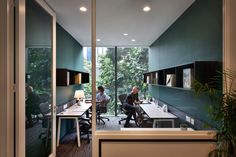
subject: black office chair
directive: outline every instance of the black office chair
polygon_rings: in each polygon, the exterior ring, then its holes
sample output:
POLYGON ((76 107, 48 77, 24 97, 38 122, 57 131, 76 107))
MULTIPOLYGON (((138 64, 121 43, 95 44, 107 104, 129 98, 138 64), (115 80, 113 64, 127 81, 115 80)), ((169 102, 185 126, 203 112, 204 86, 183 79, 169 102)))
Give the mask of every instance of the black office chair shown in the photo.
POLYGON ((50 94, 46 93, 41 93, 40 95, 39 93, 40 101, 41 103, 48 102, 50 102, 51 97, 50 94))
POLYGON ((139 127, 147 127, 149 124, 148 125, 149 121, 152 125, 152 121, 151 120, 145 112, 139 107, 140 108, 136 109, 136 114, 137 112, 136 119, 136 125, 139 127))
POLYGON ((90 135, 91 133, 92 135, 92 124, 90 123, 85 119, 80 119, 79 125, 80 129, 80 136, 85 135, 87 135, 87 142, 90 143, 90 137, 89 139, 90 135))
POLYGON ((102 117, 101 114, 103 113, 107 113, 108 109, 108 105, 110 101, 111 102, 112 101, 112 97, 110 95, 110 97, 104 104, 97 106, 98 108, 96 112, 97 114, 97 122, 98 120, 100 124, 100 121, 102 121, 104 125, 105 123, 104 119, 108 120, 109 122, 110 119, 106 117, 102 117))
MULTIPOLYGON (((130 111, 127 111, 124 107, 124 103, 126 100, 127 94, 122 94, 118 96, 119 99, 121 103, 120 108, 120 109, 124 114, 128 116, 129 112, 130 111)), ((123 117, 119 120, 119 124, 121 124, 121 122, 126 120, 128 118, 125 117, 124 119, 123 117)), ((131 120, 135 120, 133 119, 131 118, 131 120)))
POLYGON ((47 102, 43 102, 45 103, 41 103, 39 106, 40 112, 42 115, 42 128, 45 128, 46 130, 41 132, 39 136, 39 138, 43 140, 43 144, 44 142, 46 146, 47 147, 49 139, 50 133, 50 116, 46 115, 49 113, 50 113, 49 103, 47 102))

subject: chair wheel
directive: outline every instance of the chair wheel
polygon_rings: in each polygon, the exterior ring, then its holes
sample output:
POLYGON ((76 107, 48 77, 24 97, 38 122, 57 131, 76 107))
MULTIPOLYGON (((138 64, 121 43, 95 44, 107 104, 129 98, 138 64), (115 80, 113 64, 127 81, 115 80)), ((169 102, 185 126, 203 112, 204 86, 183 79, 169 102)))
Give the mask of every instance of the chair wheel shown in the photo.
POLYGON ((120 124, 121 124, 120 120, 119 123, 120 124))
POLYGON ((107 120, 110 121, 110 119, 107 120))

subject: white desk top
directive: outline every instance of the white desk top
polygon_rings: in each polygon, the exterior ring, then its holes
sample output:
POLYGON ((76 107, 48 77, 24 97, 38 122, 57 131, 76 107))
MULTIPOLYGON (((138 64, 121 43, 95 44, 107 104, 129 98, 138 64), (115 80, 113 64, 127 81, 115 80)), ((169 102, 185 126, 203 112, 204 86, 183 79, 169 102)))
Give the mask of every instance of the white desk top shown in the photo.
POLYGON ((181 130, 181 128, 121 128, 121 131, 193 131, 195 130, 191 128, 187 128, 187 130, 181 130))
POLYGON ((83 115, 92 105, 91 103, 85 103, 81 102, 79 107, 77 104, 75 104, 72 106, 57 114, 57 116, 62 116, 60 117, 64 116, 62 117, 66 116, 70 116, 72 117, 74 116, 78 116, 78 117, 83 115))
POLYGON ((168 112, 163 112, 162 109, 155 104, 153 103, 149 104, 140 104, 140 106, 149 117, 149 118, 156 119, 173 119, 177 118, 176 116, 168 112))

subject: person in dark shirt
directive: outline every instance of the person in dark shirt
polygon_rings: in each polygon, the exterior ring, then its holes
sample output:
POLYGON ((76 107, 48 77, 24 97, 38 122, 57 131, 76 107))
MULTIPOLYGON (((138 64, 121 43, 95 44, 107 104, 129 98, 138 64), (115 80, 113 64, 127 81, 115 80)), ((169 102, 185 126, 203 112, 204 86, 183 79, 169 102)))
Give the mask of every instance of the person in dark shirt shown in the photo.
POLYGON ((134 105, 139 102, 138 94, 139 90, 137 87, 133 87, 131 93, 128 95, 124 104, 124 109, 128 111, 129 113, 126 119, 126 121, 124 127, 128 127, 130 126, 129 122, 133 114, 133 117, 136 123, 136 116, 135 107, 134 105))
POLYGON ((26 101, 26 115, 28 122, 29 127, 32 127, 33 126, 32 115, 33 114, 39 112, 39 109, 40 99, 39 95, 35 93, 32 86, 27 86, 26 89, 27 98, 26 101))

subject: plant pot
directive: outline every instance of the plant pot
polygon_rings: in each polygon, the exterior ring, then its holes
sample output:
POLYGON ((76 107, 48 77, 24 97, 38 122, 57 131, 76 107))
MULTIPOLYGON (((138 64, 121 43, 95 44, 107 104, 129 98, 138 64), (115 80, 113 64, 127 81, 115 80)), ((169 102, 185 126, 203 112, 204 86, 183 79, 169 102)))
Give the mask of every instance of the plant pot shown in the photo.
POLYGON ((187 131, 188 126, 185 124, 180 124, 180 130, 183 131, 187 131))

